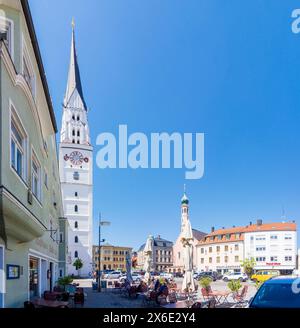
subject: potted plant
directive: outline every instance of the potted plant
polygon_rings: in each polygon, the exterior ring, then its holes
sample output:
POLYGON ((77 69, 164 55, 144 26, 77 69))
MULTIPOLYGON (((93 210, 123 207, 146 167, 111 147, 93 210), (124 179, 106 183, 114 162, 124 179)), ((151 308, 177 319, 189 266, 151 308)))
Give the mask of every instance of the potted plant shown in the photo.
POLYGON ((205 289, 206 292, 209 292, 210 291, 210 287, 212 282, 212 279, 209 277, 202 277, 199 282, 200 286, 204 289, 205 289))
POLYGON ((228 287, 233 293, 237 293, 242 286, 241 282, 238 280, 233 280, 229 281, 229 282, 227 286, 228 286, 228 287))
POLYGON ((73 278, 70 276, 64 276, 66 277, 62 277, 58 279, 57 284, 64 289, 64 291, 66 290, 66 286, 72 283, 73 282, 73 278))

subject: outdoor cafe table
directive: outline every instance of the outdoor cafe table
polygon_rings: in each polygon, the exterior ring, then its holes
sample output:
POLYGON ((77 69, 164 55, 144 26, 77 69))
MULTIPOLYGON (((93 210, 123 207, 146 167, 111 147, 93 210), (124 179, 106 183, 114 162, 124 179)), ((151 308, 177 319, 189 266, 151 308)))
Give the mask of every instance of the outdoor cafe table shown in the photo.
POLYGON ((69 302, 63 301, 51 300, 47 300, 40 298, 37 299, 33 301, 33 303, 35 306, 42 307, 47 307, 54 308, 68 306, 69 304, 69 302))
POLYGON ((228 303, 228 298, 227 300, 228 296, 232 293, 231 292, 225 291, 214 291, 210 293, 209 292, 209 297, 210 296, 214 297, 217 303, 219 304, 224 303, 228 303), (223 303, 222 301, 223 298, 223 303))

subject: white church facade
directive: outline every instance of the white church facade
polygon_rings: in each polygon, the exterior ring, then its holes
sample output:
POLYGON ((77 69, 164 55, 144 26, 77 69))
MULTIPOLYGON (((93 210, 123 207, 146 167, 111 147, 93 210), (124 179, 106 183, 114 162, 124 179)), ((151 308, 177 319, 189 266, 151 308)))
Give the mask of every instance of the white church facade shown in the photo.
POLYGON ((93 149, 90 140, 87 112, 87 107, 83 95, 75 45, 74 23, 73 25, 72 34, 70 64, 66 91, 63 106, 62 124, 60 138, 59 151, 60 177, 64 211, 69 223, 68 236, 68 246, 67 273, 77 275, 77 271, 73 264, 76 259, 80 259, 84 265, 80 270, 80 275, 87 278, 92 272, 92 249, 93 193, 93 149))

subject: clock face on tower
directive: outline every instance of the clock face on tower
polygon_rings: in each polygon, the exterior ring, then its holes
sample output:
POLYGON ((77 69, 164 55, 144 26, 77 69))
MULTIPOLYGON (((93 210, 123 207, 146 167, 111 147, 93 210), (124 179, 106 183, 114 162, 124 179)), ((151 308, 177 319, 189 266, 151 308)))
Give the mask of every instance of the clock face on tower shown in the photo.
POLYGON ((69 158, 72 164, 77 165, 81 165, 84 160, 84 158, 81 152, 77 151, 74 151, 70 154, 69 158))

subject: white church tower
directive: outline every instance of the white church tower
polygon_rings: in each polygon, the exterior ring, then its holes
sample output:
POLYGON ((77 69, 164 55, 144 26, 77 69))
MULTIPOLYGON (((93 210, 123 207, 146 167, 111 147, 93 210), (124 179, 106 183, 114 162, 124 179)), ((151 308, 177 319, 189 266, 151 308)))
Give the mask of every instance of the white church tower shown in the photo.
POLYGON ((183 232, 186 224, 189 219, 189 200, 186 194, 186 188, 184 184, 184 194, 181 200, 181 232, 183 232))
POLYGON ((59 150, 60 177, 65 216, 67 217, 69 225, 68 234, 68 249, 67 270, 69 275, 77 275, 77 270, 73 265, 74 261, 78 258, 82 260, 83 266, 80 272, 80 276, 88 276, 92 271, 92 233, 93 209, 92 205, 93 197, 93 147, 91 146, 87 114, 87 107, 83 95, 76 53, 74 29, 74 22, 72 22, 72 34, 70 62, 66 92, 63 104, 63 111, 59 150))

